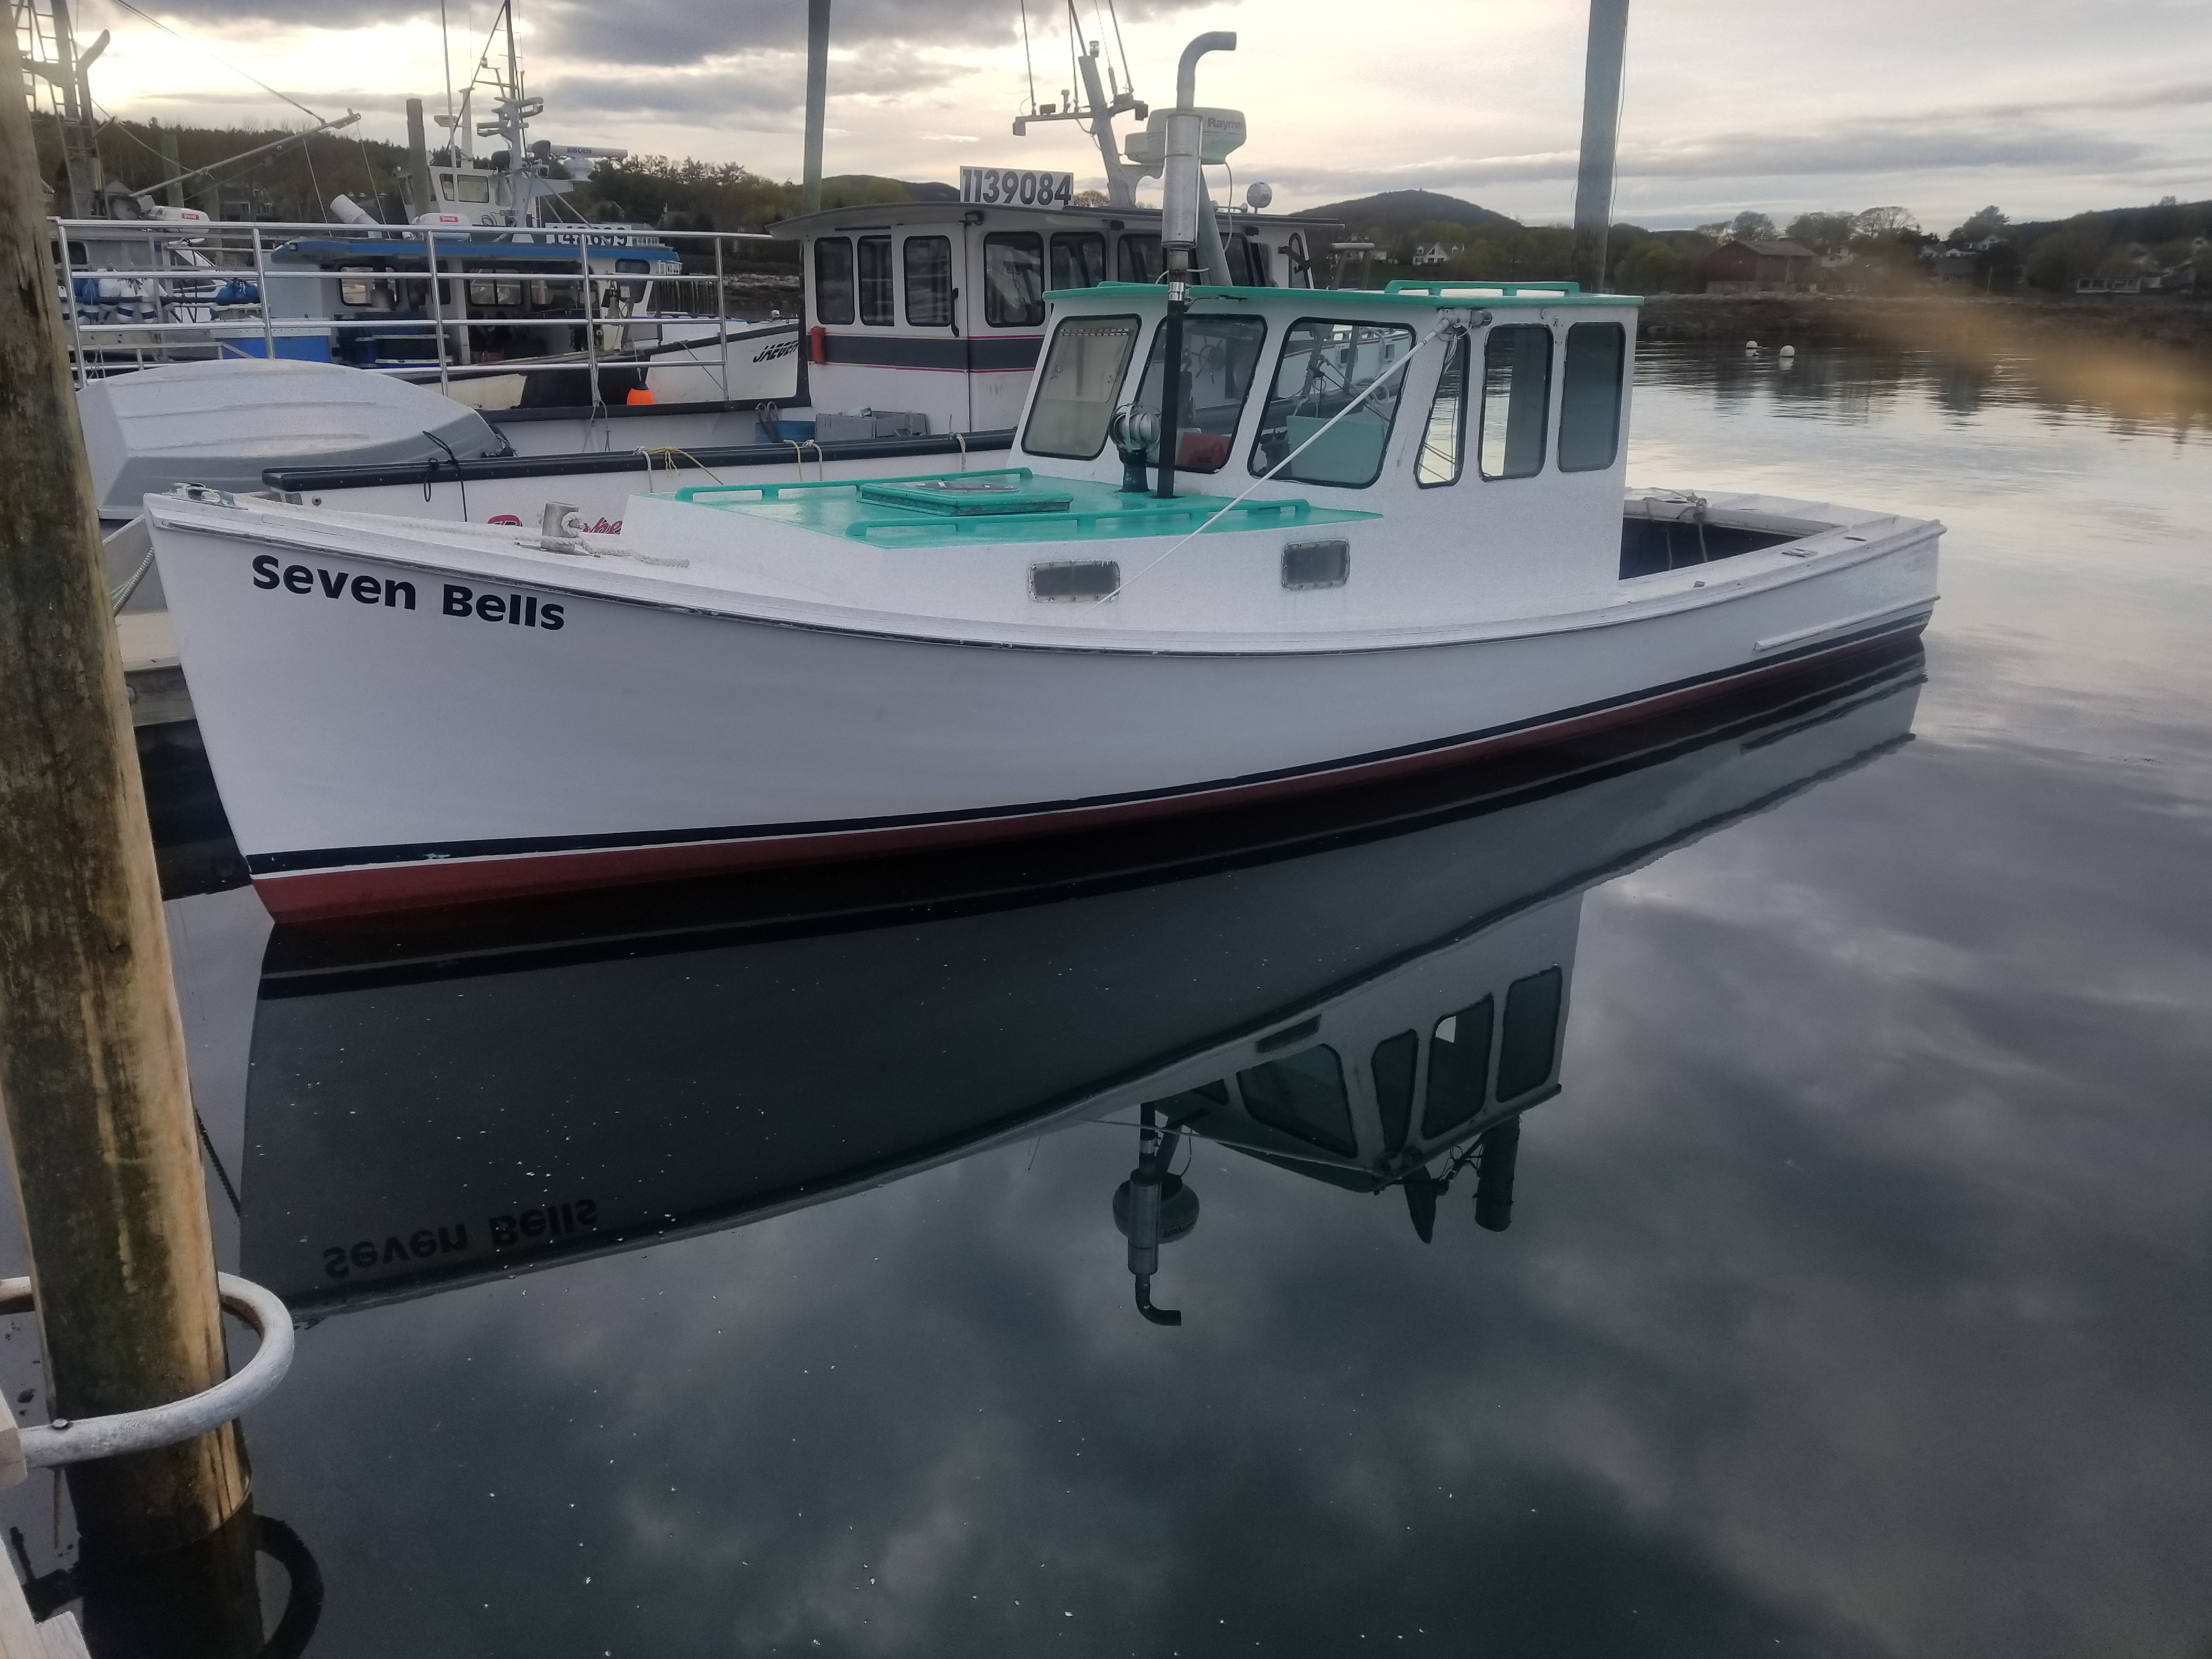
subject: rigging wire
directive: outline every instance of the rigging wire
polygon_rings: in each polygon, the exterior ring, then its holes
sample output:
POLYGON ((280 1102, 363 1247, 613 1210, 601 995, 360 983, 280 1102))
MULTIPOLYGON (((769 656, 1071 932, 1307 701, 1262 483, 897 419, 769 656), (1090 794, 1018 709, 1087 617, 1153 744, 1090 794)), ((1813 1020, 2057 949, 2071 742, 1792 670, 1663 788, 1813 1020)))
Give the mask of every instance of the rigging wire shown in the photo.
POLYGON ((1029 109, 1033 112, 1036 106, 1034 80, 1034 68, 1031 54, 1029 23, 1025 0, 1020 0, 1019 9, 1028 89, 1029 109))
POLYGON ((383 210, 383 204, 376 181, 373 165, 367 153, 365 139, 360 128, 356 126, 356 137, 371 200, 368 204, 380 220, 383 210))
POLYGON ((1115 0, 1105 0, 1107 17, 1110 20, 1113 37, 1121 62, 1123 89, 1133 93, 1133 78, 1130 70, 1120 27, 1115 0))
POLYGON ((281 92, 185 36, 129 0, 112 0, 115 4, 200 52, 208 58, 244 78, 264 92, 307 115, 319 124, 327 125, 324 118, 296 99, 281 92))
POLYGON ((446 112, 447 118, 447 131, 450 140, 456 136, 456 128, 450 53, 449 26, 446 0, 440 0, 441 52, 445 86, 446 112))

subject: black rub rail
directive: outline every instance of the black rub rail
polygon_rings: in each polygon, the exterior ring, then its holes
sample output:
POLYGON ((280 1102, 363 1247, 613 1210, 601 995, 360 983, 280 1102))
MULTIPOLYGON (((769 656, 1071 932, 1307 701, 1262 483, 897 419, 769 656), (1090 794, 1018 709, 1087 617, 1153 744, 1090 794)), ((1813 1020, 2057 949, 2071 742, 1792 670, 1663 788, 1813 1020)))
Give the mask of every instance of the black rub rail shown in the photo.
POLYGON ((1002 429, 915 438, 785 442, 678 449, 673 456, 661 447, 620 452, 453 459, 443 458, 378 465, 270 468, 262 474, 264 486, 283 495, 371 487, 617 473, 644 471, 650 458, 655 471, 671 464, 720 470, 793 465, 802 456, 805 463, 912 459, 1003 452, 1013 447, 1013 429, 1002 429))

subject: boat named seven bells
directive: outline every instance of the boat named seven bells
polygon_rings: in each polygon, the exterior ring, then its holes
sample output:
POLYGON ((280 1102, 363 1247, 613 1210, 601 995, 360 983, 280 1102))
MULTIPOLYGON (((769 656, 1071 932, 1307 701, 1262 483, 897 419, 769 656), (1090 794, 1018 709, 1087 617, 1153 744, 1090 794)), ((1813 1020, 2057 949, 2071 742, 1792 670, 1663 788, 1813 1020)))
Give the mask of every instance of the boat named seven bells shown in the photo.
POLYGON ((1917 634, 1936 600, 1936 522, 1778 497, 1628 489, 1624 462, 1638 301, 1549 284, 1394 283, 1378 292, 1170 284, 1056 292, 1008 466, 890 479, 697 486, 630 500, 618 536, 584 533, 552 503, 538 526, 490 526, 356 514, 188 489, 147 501, 163 580, 212 769, 258 889, 281 920, 421 907, 1048 833, 1333 788, 1564 737, 1917 634), (1170 338, 1179 334, 1172 423, 1160 418, 1170 338))

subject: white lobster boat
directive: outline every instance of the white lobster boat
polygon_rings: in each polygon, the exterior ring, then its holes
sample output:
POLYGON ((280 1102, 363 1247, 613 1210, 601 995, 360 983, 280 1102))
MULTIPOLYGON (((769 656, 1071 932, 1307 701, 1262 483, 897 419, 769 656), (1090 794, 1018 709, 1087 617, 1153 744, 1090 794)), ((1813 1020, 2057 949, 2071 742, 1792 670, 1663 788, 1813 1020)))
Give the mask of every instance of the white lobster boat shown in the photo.
POLYGON ((1043 353, 1007 468, 890 480, 701 487, 630 500, 620 535, 397 520, 190 490, 147 499, 181 654, 232 825, 265 902, 284 919, 426 906, 1045 833, 1339 787, 1563 737, 1917 634, 1936 602, 1937 523, 1805 501, 1628 489, 1625 453, 1637 301, 1552 284, 1425 284, 1364 292, 1196 287, 1176 318, 1161 286, 1113 283, 1053 295, 1043 353), (1164 340, 1181 330, 1174 465, 1159 466, 1164 340))

